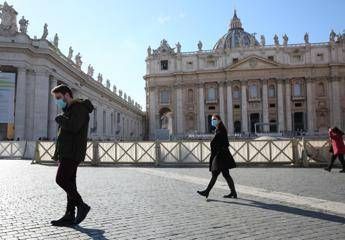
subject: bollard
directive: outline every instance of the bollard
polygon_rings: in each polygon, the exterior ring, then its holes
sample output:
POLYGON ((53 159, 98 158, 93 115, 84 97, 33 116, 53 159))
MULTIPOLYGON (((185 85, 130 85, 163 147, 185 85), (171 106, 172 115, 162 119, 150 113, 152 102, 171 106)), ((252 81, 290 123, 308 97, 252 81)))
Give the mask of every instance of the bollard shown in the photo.
POLYGON ((98 145, 99 143, 95 141, 92 142, 93 146, 93 155, 91 163, 94 167, 95 166, 99 165, 100 160, 99 157, 99 150, 98 145))
POLYGON ((160 143, 157 139, 155 142, 155 166, 158 167, 160 163, 161 152, 160 147, 160 143))

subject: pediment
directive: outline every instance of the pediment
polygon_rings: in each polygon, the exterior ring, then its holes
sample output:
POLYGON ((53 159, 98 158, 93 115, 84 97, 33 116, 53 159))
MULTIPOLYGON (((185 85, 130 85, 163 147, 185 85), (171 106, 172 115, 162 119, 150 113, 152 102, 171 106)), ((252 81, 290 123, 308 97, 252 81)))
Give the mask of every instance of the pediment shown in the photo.
POLYGON ((282 66, 282 65, 274 61, 267 59, 254 55, 252 56, 250 56, 234 64, 229 65, 226 69, 227 70, 243 70, 262 69, 267 69, 278 68, 282 66))

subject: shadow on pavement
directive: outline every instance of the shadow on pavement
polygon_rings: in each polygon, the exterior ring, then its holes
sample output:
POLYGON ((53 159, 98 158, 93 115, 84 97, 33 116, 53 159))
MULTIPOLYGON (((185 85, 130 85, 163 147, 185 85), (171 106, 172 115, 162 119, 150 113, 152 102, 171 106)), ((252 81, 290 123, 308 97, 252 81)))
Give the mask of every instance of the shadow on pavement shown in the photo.
POLYGON ((229 204, 234 205, 239 205, 251 207, 255 207, 269 210, 282 212, 286 213, 293 214, 305 217, 309 217, 338 223, 345 223, 345 218, 331 214, 325 213, 309 210, 305 210, 300 208, 287 206, 279 204, 270 204, 258 201, 247 199, 242 198, 238 198, 237 200, 232 201, 228 201, 212 199, 208 199, 209 202, 216 202, 229 204), (239 200, 243 200, 248 202, 249 203, 241 202, 237 201, 239 200))
POLYGON ((105 231, 104 230, 88 228, 85 228, 78 225, 72 227, 71 228, 76 230, 87 235, 92 239, 99 240, 107 240, 109 239, 104 236, 105 231))

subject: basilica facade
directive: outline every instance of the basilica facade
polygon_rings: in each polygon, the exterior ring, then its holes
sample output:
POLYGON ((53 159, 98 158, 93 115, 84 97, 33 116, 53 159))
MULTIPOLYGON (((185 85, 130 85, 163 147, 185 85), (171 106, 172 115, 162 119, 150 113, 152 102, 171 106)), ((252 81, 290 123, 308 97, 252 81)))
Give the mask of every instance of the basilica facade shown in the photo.
POLYGON ((0 134, 0 140, 8 139, 25 140, 53 140, 57 133, 57 126, 55 118, 59 111, 50 92, 52 88, 59 84, 66 84, 71 88, 75 98, 89 98, 96 109, 90 114, 89 131, 89 138, 97 140, 142 140, 145 136, 145 113, 140 105, 124 92, 110 85, 110 80, 103 81, 103 77, 101 73, 94 77, 94 66, 88 65, 86 73, 83 70, 81 53, 74 54, 71 46, 67 55, 61 52, 59 48, 59 36, 55 34, 52 41, 48 41, 48 24, 43 25, 42 36, 30 37, 27 33, 29 22, 23 17, 17 22, 17 11, 5 2, 0 8, 0 134))
POLYGON ((180 42, 173 48, 163 39, 157 49, 148 48, 146 62, 146 74, 143 78, 146 82, 146 90, 147 110, 149 126, 149 136, 152 140, 157 137, 158 132, 163 129, 168 130, 171 136, 182 137, 188 134, 206 134, 212 131, 210 122, 212 114, 219 114, 227 127, 230 135, 239 134, 249 134, 256 131, 265 132, 273 132, 283 135, 288 135, 302 131, 309 135, 315 135, 325 133, 330 126, 338 126, 345 130, 345 34, 336 34, 332 29, 327 42, 317 43, 310 43, 308 32, 304 36, 304 42, 299 44, 290 44, 287 35, 282 36, 281 42, 277 35, 273 36, 274 45, 266 45, 265 36, 260 36, 259 40, 252 34, 246 32, 235 11, 226 34, 219 39, 211 50, 204 50, 201 41, 197 44, 197 51, 191 52, 182 52, 180 42))

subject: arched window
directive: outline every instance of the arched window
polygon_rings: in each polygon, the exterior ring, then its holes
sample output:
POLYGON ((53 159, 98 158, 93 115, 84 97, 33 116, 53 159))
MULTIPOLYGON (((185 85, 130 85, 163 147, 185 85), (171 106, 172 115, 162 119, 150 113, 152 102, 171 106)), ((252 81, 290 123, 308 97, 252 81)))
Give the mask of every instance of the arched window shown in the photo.
POLYGON ((256 84, 251 84, 253 85, 250 85, 249 89, 250 93, 250 97, 253 98, 258 98, 258 88, 256 84))
POLYGON ((233 98, 235 99, 239 99, 240 97, 240 90, 238 86, 235 86, 233 90, 233 98))
POLYGON ((270 85, 268 89, 268 96, 271 98, 275 97, 275 86, 274 85, 270 85))
POLYGON ((216 89, 214 87, 210 87, 209 89, 208 87, 207 95, 207 99, 208 101, 212 101, 216 100, 216 89))
POLYGON ((302 94, 301 83, 297 82, 298 83, 294 83, 293 88, 293 92, 295 97, 299 97, 303 95, 302 94))

